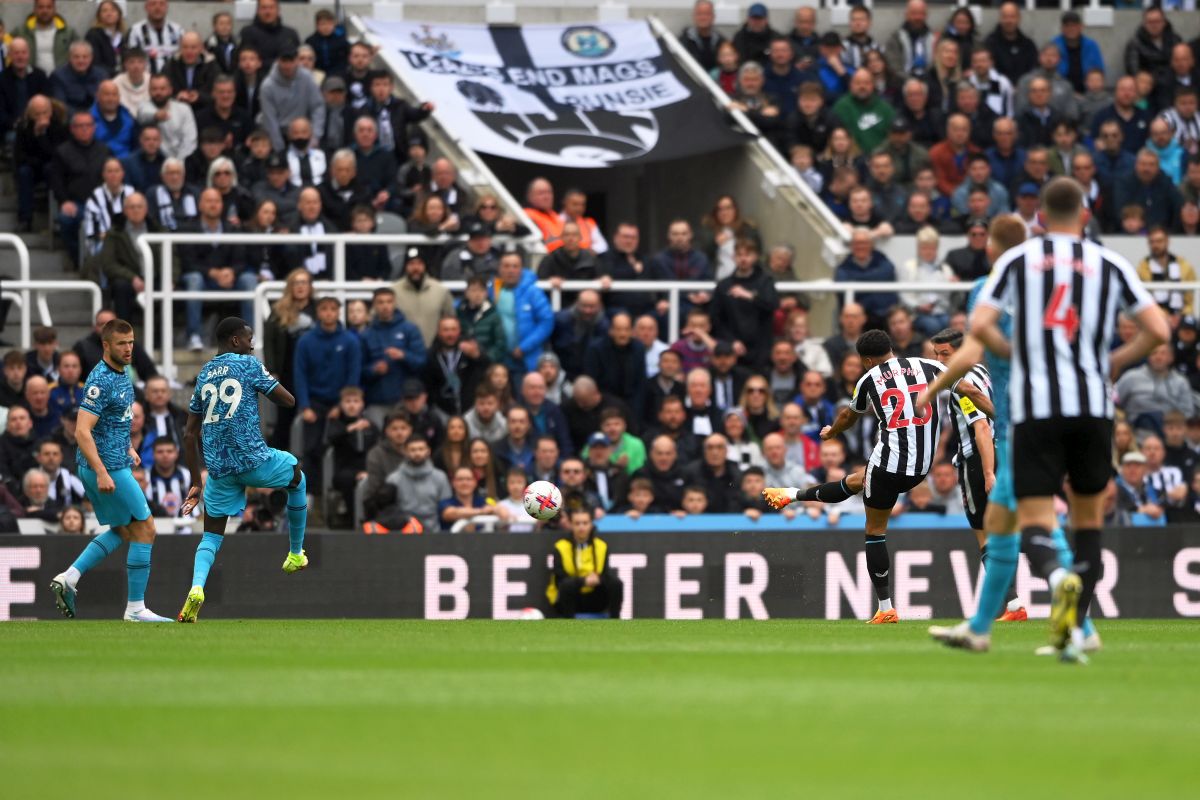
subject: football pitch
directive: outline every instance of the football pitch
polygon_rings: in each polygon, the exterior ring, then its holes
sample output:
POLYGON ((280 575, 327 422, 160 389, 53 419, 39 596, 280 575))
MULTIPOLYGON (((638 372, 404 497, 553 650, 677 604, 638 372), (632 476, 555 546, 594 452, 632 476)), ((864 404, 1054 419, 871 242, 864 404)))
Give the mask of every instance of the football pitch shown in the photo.
POLYGON ((1200 625, 1184 621, 1101 621, 1105 647, 1086 668, 1031 655, 1045 637, 1042 621, 1001 626, 987 656, 946 650, 929 642, 924 621, 885 626, 820 621, 662 622, 203 621, 194 627, 113 622, 0 624, 0 796, 95 798, 547 798, 1004 797, 1194 797, 1200 729, 1200 625))

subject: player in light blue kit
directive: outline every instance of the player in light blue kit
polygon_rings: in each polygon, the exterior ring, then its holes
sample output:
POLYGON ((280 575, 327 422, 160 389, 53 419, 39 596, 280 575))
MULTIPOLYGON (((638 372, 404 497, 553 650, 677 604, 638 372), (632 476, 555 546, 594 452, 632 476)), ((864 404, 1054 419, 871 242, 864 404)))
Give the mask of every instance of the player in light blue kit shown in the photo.
POLYGON ((253 332, 243 319, 226 317, 217 327, 218 354, 198 371, 184 438, 185 456, 194 481, 180 515, 185 517, 203 496, 205 513, 203 537, 197 548, 191 589, 177 620, 194 624, 205 599, 204 586, 223 539, 228 516, 240 514, 245 508, 247 488, 286 488, 290 549, 281 569, 288 574, 304 569, 309 563, 303 549, 307 512, 306 478, 294 455, 268 447, 262 436, 257 397, 261 393, 281 407, 294 407, 295 399, 253 354, 253 332), (209 476, 201 490, 201 473, 206 468, 209 476))
POLYGON ((135 398, 133 385, 126 372, 133 356, 134 334, 132 326, 126 321, 115 319, 105 324, 101 331, 103 358, 88 376, 79 410, 76 435, 78 472, 99 522, 111 527, 91 541, 71 566, 52 580, 50 587, 61 613, 70 619, 76 616, 76 586, 82 575, 116 550, 124 540, 129 543, 126 562, 128 583, 127 606, 123 619, 134 622, 172 622, 146 608, 144 600, 149 577, 155 529, 146 497, 131 472, 131 467, 140 464, 140 457, 131 446, 130 429, 135 398))

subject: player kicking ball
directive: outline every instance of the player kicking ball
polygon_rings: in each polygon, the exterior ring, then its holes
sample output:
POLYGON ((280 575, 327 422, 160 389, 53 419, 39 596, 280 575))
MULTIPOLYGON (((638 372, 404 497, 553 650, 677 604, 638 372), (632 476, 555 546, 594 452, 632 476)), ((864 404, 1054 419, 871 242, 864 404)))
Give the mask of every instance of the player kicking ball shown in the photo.
POLYGON ((253 331, 241 318, 226 318, 217 325, 218 354, 199 370, 184 435, 185 457, 194 480, 180 514, 188 515, 203 495, 205 512, 203 537, 197 548, 191 589, 177 621, 194 624, 205 600, 204 585, 222 543, 228 516, 240 514, 245 508, 247 488, 286 489, 290 549, 281 569, 288 574, 304 569, 309 563, 303 549, 307 512, 306 478, 294 455, 268 447, 262 437, 257 398, 259 392, 281 407, 294 407, 295 399, 253 354, 253 331), (208 476, 201 490, 201 473, 207 468, 208 476))
MULTIPOLYGON (((866 512, 866 562, 880 606, 868 624, 898 623, 899 617, 890 599, 890 559, 885 541, 889 519, 899 497, 924 481, 932 464, 938 436, 938 416, 929 404, 916 405, 916 397, 944 370, 940 363, 922 358, 896 357, 890 336, 876 329, 862 334, 855 344, 866 372, 858 382, 851 404, 840 410, 832 425, 824 427, 820 433, 821 440, 833 439, 858 423, 860 416, 872 411, 879 421, 879 436, 867 466, 841 480, 801 490, 795 487, 769 488, 763 491, 764 499, 777 510, 797 501, 842 502, 862 490, 866 512)), ((963 380, 958 389, 977 405, 988 406, 987 398, 968 380, 963 380)))
POLYGON ((126 562, 128 586, 127 603, 124 620, 134 622, 173 622, 170 618, 159 616, 146 607, 144 600, 151 564, 151 553, 156 531, 145 495, 132 474, 131 468, 140 464, 140 458, 131 445, 130 428, 133 416, 134 388, 126 370, 133 357, 134 334, 132 326, 126 321, 113 319, 101 328, 102 359, 88 376, 79 410, 76 438, 79 475, 99 522, 111 527, 93 539, 69 568, 55 577, 50 584, 58 609, 66 618, 76 617, 77 584, 82 575, 120 547, 123 541, 129 543, 126 562))

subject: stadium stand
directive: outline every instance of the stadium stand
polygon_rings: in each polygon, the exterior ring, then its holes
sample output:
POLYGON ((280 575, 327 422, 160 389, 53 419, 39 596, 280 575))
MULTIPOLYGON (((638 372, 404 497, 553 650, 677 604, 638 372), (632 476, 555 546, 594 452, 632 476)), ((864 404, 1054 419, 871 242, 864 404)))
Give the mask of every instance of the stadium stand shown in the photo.
MULTIPOLYGON (((869 419, 833 447, 818 438, 863 371, 851 343, 866 326, 887 328, 906 355, 932 355, 925 338, 943 326, 962 327, 969 283, 987 272, 979 233, 997 213, 1015 213, 1038 232, 1038 190, 1052 175, 1072 175, 1085 187, 1093 235, 1131 259, 1171 317, 1175 339, 1116 384, 1126 423, 1114 444, 1112 522, 1151 524, 1200 520, 1200 288, 1193 265, 1200 255, 1200 30, 1194 10, 1029 10, 1010 2, 982 12, 913 0, 902 6, 813 9, 748 5, 735 20, 703 0, 686 12, 639 2, 604 13, 662 16, 654 23, 669 53, 727 113, 730 127, 760 135, 741 151, 664 167, 604 176, 480 158, 396 75, 348 13, 385 16, 388 4, 349 6, 341 19, 324 4, 37 2, 5 5, 0 50, 0 131, 5 147, 0 208, 5 334, 22 340, 5 355, 0 393, 0 532, 78 531, 73 420, 83 378, 99 357, 96 330, 116 312, 131 318, 146 346, 134 363, 145 397, 133 414, 145 490, 170 531, 193 524, 176 517, 190 478, 158 441, 178 442, 180 413, 162 387, 183 399, 220 315, 252 317, 263 362, 300 400, 298 412, 271 418, 272 442, 304 456, 324 525, 333 530, 447 530, 477 493, 502 529, 529 529, 518 503, 520 480, 550 479, 618 530, 711 512, 697 530, 760 514, 762 473, 834 481, 868 457, 876 433, 869 419), (456 469, 466 465, 475 483, 443 517, 456 469), (433 445, 429 463, 410 464, 403 443, 415 433, 433 445), (318 300, 338 297, 340 316, 322 321, 318 300), (159 233, 192 234, 163 248, 159 233)), ((405 16, 483 22, 492 11, 481 6, 404 7, 405 16)), ((854 507, 787 509, 792 526, 837 526, 854 507)), ((926 498, 916 509, 903 499, 897 514, 954 526, 961 520, 926 498)), ((265 527, 279 508, 256 495, 241 528, 265 527)), ((518 21, 542 21, 545 9, 516 5, 518 21)), ((955 452, 949 424, 936 461, 955 452)))

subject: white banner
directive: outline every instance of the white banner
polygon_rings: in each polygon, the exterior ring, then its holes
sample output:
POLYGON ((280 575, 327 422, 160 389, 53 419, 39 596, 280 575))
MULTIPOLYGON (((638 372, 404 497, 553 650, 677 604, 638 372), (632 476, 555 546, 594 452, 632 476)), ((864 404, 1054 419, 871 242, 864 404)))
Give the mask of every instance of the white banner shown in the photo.
POLYGON ((606 24, 506 26, 452 25, 398 21, 364 20, 370 31, 382 40, 384 50, 399 57, 390 60, 417 95, 436 104, 439 122, 476 151, 514 159, 568 167, 601 167, 628 160, 673 158, 728 146, 738 141, 706 98, 700 98, 672 72, 673 60, 664 54, 646 22, 637 21, 606 24), (701 124, 700 134, 716 120, 715 133, 700 143, 688 136, 665 142, 664 129, 686 131, 686 116, 701 124))

